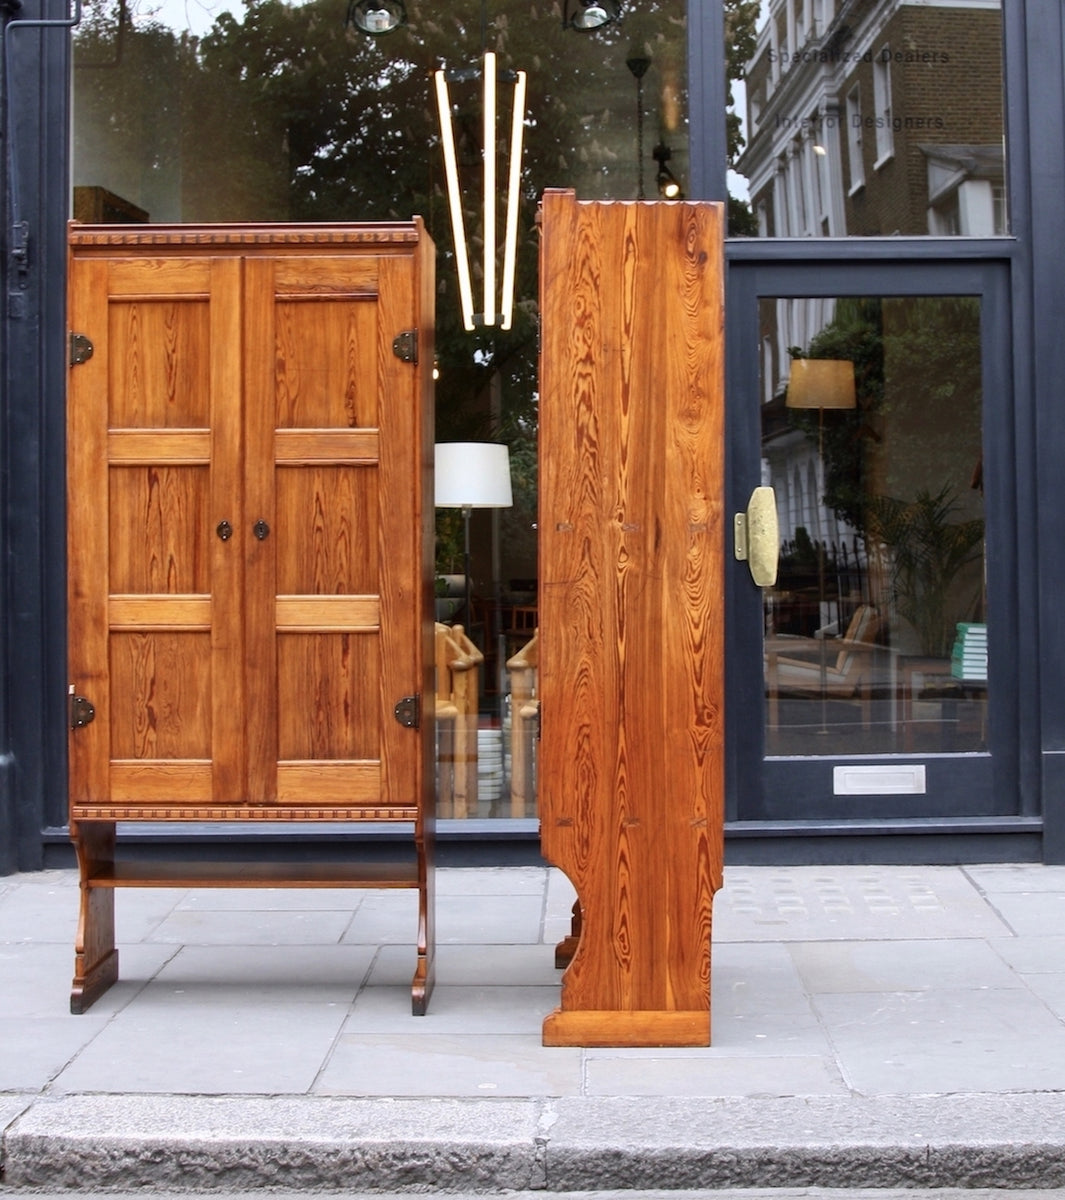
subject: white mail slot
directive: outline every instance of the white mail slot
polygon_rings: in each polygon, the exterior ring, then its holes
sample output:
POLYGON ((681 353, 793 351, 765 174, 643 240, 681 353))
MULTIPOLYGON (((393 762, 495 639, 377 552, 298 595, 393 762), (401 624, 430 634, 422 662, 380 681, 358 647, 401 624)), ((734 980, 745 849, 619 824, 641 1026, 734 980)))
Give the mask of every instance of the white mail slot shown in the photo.
POLYGON ((833 780, 834 795, 867 795, 924 794, 926 790, 925 768, 924 764, 884 765, 843 765, 834 767, 833 780))

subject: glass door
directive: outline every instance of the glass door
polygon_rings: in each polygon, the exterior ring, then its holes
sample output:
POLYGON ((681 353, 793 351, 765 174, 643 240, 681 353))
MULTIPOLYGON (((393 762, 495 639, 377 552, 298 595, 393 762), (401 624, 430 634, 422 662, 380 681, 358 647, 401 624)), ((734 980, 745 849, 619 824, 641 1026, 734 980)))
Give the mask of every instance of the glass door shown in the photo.
POLYGON ((1016 712, 1012 546, 1012 415, 1004 277, 985 263, 942 268, 874 263, 788 266, 732 264, 729 292, 733 511, 743 510, 754 487, 773 488, 778 526, 777 579, 759 588, 739 561, 733 579, 729 716, 733 819, 770 821, 987 817, 1015 812, 1016 712))

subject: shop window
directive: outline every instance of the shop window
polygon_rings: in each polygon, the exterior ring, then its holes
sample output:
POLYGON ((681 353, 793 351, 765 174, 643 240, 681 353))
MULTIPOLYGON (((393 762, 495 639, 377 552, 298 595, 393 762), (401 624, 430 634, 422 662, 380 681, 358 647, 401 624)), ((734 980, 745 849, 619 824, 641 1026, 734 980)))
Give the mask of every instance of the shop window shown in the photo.
MULTIPOLYGON (((438 615, 446 624, 461 623, 484 658, 478 673, 477 799, 461 816, 535 818, 535 793, 514 791, 510 775, 514 687, 531 687, 527 672, 516 679, 506 664, 530 642, 536 627, 537 369, 537 203, 546 188, 572 187, 583 200, 657 197, 655 149, 687 195, 690 191, 686 0, 624 6, 621 20, 591 35, 563 29, 558 5, 492 0, 484 38, 504 71, 528 72, 515 316, 512 329, 462 329, 431 72, 438 67, 467 68, 481 63, 481 0, 406 0, 407 25, 374 39, 344 24, 345 5, 334 0, 217 0, 149 5, 147 0, 86 0, 83 22, 73 35, 73 182, 82 212, 155 222, 372 221, 423 217, 437 248, 437 441, 502 440, 509 446, 514 505, 471 514, 470 601, 466 599, 461 511, 439 509, 437 527, 438 615), (638 79, 629 64, 634 57, 648 60, 638 79)), ((453 85, 462 162, 480 161, 479 80, 453 85)), ((475 165, 470 167, 469 241, 478 246, 480 202, 475 165)), ((440 815, 459 815, 444 797, 440 815)))

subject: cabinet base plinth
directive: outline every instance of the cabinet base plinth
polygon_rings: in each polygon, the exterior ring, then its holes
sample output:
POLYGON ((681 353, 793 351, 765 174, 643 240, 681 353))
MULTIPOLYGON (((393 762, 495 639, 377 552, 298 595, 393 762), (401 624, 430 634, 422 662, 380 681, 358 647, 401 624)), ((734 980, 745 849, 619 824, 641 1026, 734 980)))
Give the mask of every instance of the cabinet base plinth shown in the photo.
POLYGON ((710 1010, 677 1011, 582 1010, 572 1011, 556 1009, 544 1020, 542 1041, 545 1046, 626 1047, 710 1046, 710 1010))
MULTIPOLYGON (((119 958, 117 949, 113 949, 104 957, 83 973, 76 973, 72 985, 70 1001, 70 1012, 75 1015, 84 1014, 119 978, 119 958)), ((81 970, 76 965, 76 972, 81 970)))

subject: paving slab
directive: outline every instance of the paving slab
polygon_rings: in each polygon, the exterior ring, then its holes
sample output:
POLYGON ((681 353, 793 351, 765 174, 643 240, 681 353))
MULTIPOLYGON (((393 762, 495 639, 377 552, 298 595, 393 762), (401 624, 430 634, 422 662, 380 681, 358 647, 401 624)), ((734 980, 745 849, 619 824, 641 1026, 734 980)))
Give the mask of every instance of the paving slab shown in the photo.
POLYGON ((996 913, 1010 932, 1020 936, 1043 936, 1051 932, 1059 932, 1065 925, 1065 890, 1055 891, 1041 889, 1023 892, 999 892, 988 898, 996 913))
POLYGON ((713 936, 716 942, 765 940, 772 941, 848 940, 898 938, 929 939, 991 936, 1013 932, 987 903, 975 884, 954 867, 889 868, 798 867, 782 869, 734 868, 725 872, 725 886, 715 895, 713 936))
POLYGON ((837 994, 818 997, 816 1004, 824 1023, 830 1028, 841 1071, 849 1086, 864 1095, 884 1095, 971 1092, 1055 1091, 1065 1082, 1065 1026, 1034 996, 1025 991, 974 988, 922 992, 837 994))
MULTIPOLYGON (((213 910, 176 909, 159 922, 147 939, 153 942, 184 945, 215 945, 236 946, 259 945, 334 945, 343 938, 353 919, 352 911, 290 910, 270 910, 266 911, 222 908, 213 910)), ((416 905, 407 926, 406 938, 413 939, 412 925, 416 930, 416 905)))
POLYGON ((108 1019, 105 1015, 87 1018, 76 1026, 67 1018, 36 1018, 31 1022, 18 1018, 0 1018, 0 1091, 38 1093, 48 1088, 65 1067, 106 1027, 108 1019))
POLYGON ((982 891, 990 895, 1005 892, 1045 890, 1065 892, 1065 866, 1057 866, 1028 863, 968 865, 963 868, 964 873, 982 891))
POLYGON ((666 1049, 639 1051, 593 1051, 586 1056, 583 1093, 590 1096, 758 1097, 773 1096, 848 1095, 848 1091, 831 1056, 827 1054, 785 1055, 768 1051, 755 1057, 749 1054, 730 1054, 713 1048, 702 1055, 669 1053, 666 1049))
POLYGON ((449 1033, 423 1035, 414 1040, 403 1034, 383 1035, 355 1033, 341 1035, 314 1085, 314 1094, 423 1097, 546 1097, 581 1094, 584 1075, 584 1062, 581 1048, 543 1048, 538 1030, 534 1035, 496 1034, 477 1035, 449 1033))
MULTIPOLYGON (((544 1017, 558 1002, 558 986, 483 985, 459 986, 437 983, 428 1012, 418 1019, 418 1040, 442 1034, 462 1034, 474 1038, 491 1035, 512 1034, 532 1035, 539 1041, 544 1017), (471 1013, 476 1013, 476 1024, 471 1028, 471 1013)), ((410 1037, 409 982, 407 989, 376 987, 366 988, 356 997, 344 1027, 344 1034, 387 1033, 410 1037)))
MULTIPOLYGON (((291 1002, 349 1004, 370 973, 376 952, 375 947, 340 945, 317 946, 297 945, 180 946, 154 976, 157 986, 144 993, 143 1003, 170 1004, 173 996, 191 997, 199 993, 205 1002, 246 1007, 291 1002)), ((412 951, 406 948, 408 984, 411 971, 412 951)), ((123 975, 130 974, 123 962, 123 975)))
POLYGON ((799 974, 802 987, 812 996, 836 993, 923 991, 972 987, 989 988, 1024 988, 1024 983, 986 941, 975 939, 941 939, 932 941, 908 940, 792 943, 787 950, 799 974))
MULTIPOLYGON (((331 1001, 222 1004, 199 988, 183 993, 161 984, 150 985, 124 1012, 121 1021, 110 1021, 53 1080, 54 1091, 66 1092, 248 1094, 303 1094, 310 1089, 343 1024, 348 1006, 331 1001), (152 1003, 152 997, 163 987, 168 994, 166 1003, 152 1003)), ((84 1021, 95 1021, 90 1012, 70 1028, 75 1029, 84 1021)))

